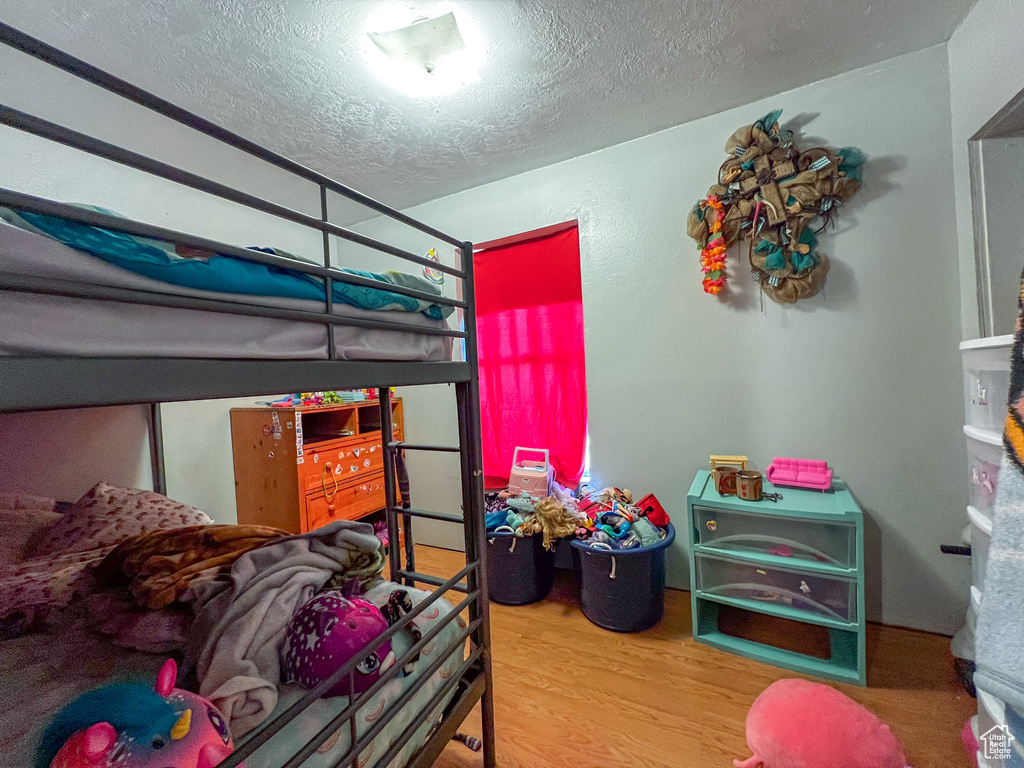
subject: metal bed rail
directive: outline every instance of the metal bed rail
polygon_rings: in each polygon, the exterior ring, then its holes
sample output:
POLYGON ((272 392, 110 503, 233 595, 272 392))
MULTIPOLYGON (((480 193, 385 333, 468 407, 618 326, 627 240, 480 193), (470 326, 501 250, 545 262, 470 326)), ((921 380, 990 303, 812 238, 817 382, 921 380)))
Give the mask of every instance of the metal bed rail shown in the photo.
POLYGON ((172 103, 66 53, 11 26, 0 22, 0 42, 131 101, 293 174, 320 185, 361 205, 457 247, 462 245, 461 241, 328 177, 261 146, 172 103))
POLYGON ((238 300, 197 299, 176 294, 141 291, 68 281, 27 280, 25 276, 0 271, 0 289, 45 294, 323 323, 327 331, 328 359, 335 359, 334 327, 340 325, 462 338, 467 334, 446 328, 408 325, 404 323, 341 316, 334 314, 333 282, 378 289, 447 307, 466 309, 465 301, 351 274, 331 266, 331 236, 454 276, 465 285, 466 269, 437 262, 330 222, 327 194, 331 191, 407 226, 463 249, 464 242, 263 147, 24 33, 0 21, 0 42, 129 100, 145 108, 315 184, 319 192, 320 217, 309 215, 61 125, 0 103, 0 123, 34 135, 276 217, 322 234, 322 264, 261 252, 29 195, 0 187, 0 205, 190 247, 304 273, 324 281, 324 313, 286 310, 245 301, 240 294, 238 300))
MULTIPOLYGON (((384 439, 387 524, 392 543, 389 554, 392 578, 437 588, 364 650, 247 739, 220 766, 233 768, 259 749, 346 674, 352 680, 356 666, 438 600, 462 592, 467 595, 368 689, 356 697, 284 765, 298 767, 342 726, 350 727, 350 749, 335 764, 354 767, 361 752, 444 664, 469 643, 469 650, 457 671, 418 713, 404 734, 373 765, 383 768, 398 754, 421 725, 433 719, 448 695, 454 697, 409 766, 429 767, 478 701, 482 704, 484 767, 495 766, 490 638, 486 575, 478 376, 471 244, 457 239, 1 22, 0 42, 318 186, 320 218, 309 215, 1 104, 0 123, 322 233, 322 265, 247 249, 190 234, 125 219, 0 188, 0 205, 227 255, 310 275, 324 281, 324 312, 290 310, 239 301, 208 299, 69 281, 45 281, 26 275, 0 272, 0 290, 6 290, 323 323, 328 332, 328 360, 213 360, 177 358, 0 357, 0 411, 214 398, 311 388, 379 387, 382 435, 392 435, 391 385, 455 383, 459 431, 459 447, 407 445, 403 449, 459 452, 462 483, 462 516, 398 508, 394 459, 403 446, 384 439), (337 324, 465 339, 466 362, 417 363, 337 361, 333 333, 337 324), (463 310, 464 331, 335 315, 334 281, 382 290, 463 310), (461 281, 461 300, 352 275, 331 266, 331 236, 449 274, 461 281), (329 222, 328 194, 332 192, 459 249, 460 267, 445 265, 329 222), (464 523, 467 565, 447 580, 416 571, 412 532, 413 516, 464 523), (400 674, 404 665, 460 617, 467 610, 470 619, 418 678, 364 734, 357 733, 355 716, 373 695, 400 674), (404 558, 399 546, 399 516, 405 536, 404 558)), ((152 408, 155 466, 162 463, 158 409, 152 408)))

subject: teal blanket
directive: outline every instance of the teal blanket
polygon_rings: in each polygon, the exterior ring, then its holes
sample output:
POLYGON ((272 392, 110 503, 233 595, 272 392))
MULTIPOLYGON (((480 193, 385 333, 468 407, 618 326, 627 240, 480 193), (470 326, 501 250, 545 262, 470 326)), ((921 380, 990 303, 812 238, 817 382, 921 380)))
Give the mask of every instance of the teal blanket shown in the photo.
MULTIPOLYGON (((227 293, 325 301, 324 280, 300 271, 253 262, 233 256, 192 249, 163 241, 121 233, 61 218, 0 208, 0 218, 15 226, 47 236, 137 274, 181 287, 227 293)), ((335 280, 332 284, 333 300, 363 309, 420 312, 435 320, 447 318, 455 308, 416 299, 386 289, 352 285, 335 280)), ((377 273, 357 270, 341 270, 347 273, 390 284, 441 295, 440 289, 425 278, 398 272, 377 273)), ((307 261, 284 251, 252 246, 251 250, 307 261)), ((100 208, 91 208, 112 215, 118 215, 100 208)))

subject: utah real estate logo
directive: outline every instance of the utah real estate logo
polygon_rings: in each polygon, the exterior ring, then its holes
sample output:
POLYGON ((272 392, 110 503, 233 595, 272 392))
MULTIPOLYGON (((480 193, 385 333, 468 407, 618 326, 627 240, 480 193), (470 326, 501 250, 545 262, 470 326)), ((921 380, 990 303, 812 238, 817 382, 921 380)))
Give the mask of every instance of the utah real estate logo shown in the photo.
POLYGON ((982 755, 987 760, 1008 760, 1011 755, 1011 744, 1015 739, 1006 725, 996 725, 979 737, 982 745, 982 755))

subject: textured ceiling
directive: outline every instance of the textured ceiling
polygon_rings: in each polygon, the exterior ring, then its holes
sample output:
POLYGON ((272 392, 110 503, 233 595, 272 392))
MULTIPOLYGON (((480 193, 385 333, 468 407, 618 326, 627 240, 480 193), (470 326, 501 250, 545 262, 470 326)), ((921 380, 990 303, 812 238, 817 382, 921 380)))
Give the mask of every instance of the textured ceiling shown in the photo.
POLYGON ((404 207, 607 146, 946 40, 974 0, 682 0, 661 3, 656 0, 472 0, 395 3, 367 0, 0 0, 0 19, 396 206, 404 207), (415 99, 387 85, 371 70, 364 55, 365 32, 386 5, 431 16, 453 9, 461 23, 478 29, 485 45, 479 80, 444 96, 415 99))

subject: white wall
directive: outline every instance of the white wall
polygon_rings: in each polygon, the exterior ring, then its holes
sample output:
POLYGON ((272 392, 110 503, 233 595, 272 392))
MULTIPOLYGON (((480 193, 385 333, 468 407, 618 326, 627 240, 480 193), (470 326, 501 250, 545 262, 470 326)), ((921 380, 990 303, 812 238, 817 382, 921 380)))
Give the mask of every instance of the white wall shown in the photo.
MULTIPOLYGON (((681 524, 690 482, 712 453, 744 453, 762 468, 775 455, 825 457, 850 484, 868 516, 869 618, 949 633, 962 625, 968 584, 966 559, 940 555, 939 544, 959 541, 966 499, 958 345, 960 321, 948 125, 949 108, 945 49, 941 45, 608 149, 416 207, 409 212, 461 237, 482 241, 572 219, 580 222, 592 462, 595 482, 620 484, 640 492, 654 491, 681 524), (784 108, 784 120, 801 128, 800 144, 859 145, 869 157, 863 190, 841 210, 838 230, 821 237, 821 248, 834 261, 824 294, 789 309, 767 302, 761 312, 757 291, 735 254, 730 258, 731 296, 723 301, 702 294, 696 246, 685 235, 686 212, 714 179, 729 134, 775 107, 784 108)), ((680 588, 688 584, 683 536, 669 559, 669 583, 680 588)), ((445 431, 449 411, 421 406, 408 412, 431 417, 434 430, 445 431)), ((387 221, 377 220, 361 225, 369 233, 398 235, 387 221)), ((447 490, 429 502, 458 504, 447 490)))
POLYGON ((127 487, 152 488, 146 410, 134 407, 116 407, 40 413, 9 414, 0 416, 0 491, 29 492, 65 501, 75 501, 100 480, 127 487))
POLYGON ((947 44, 952 137, 957 240, 959 259, 962 332, 964 338, 973 338, 979 335, 968 148, 968 140, 977 132, 1024 87, 1024 24, 1022 20, 1020 0, 978 0, 966 19, 956 30, 947 44))

